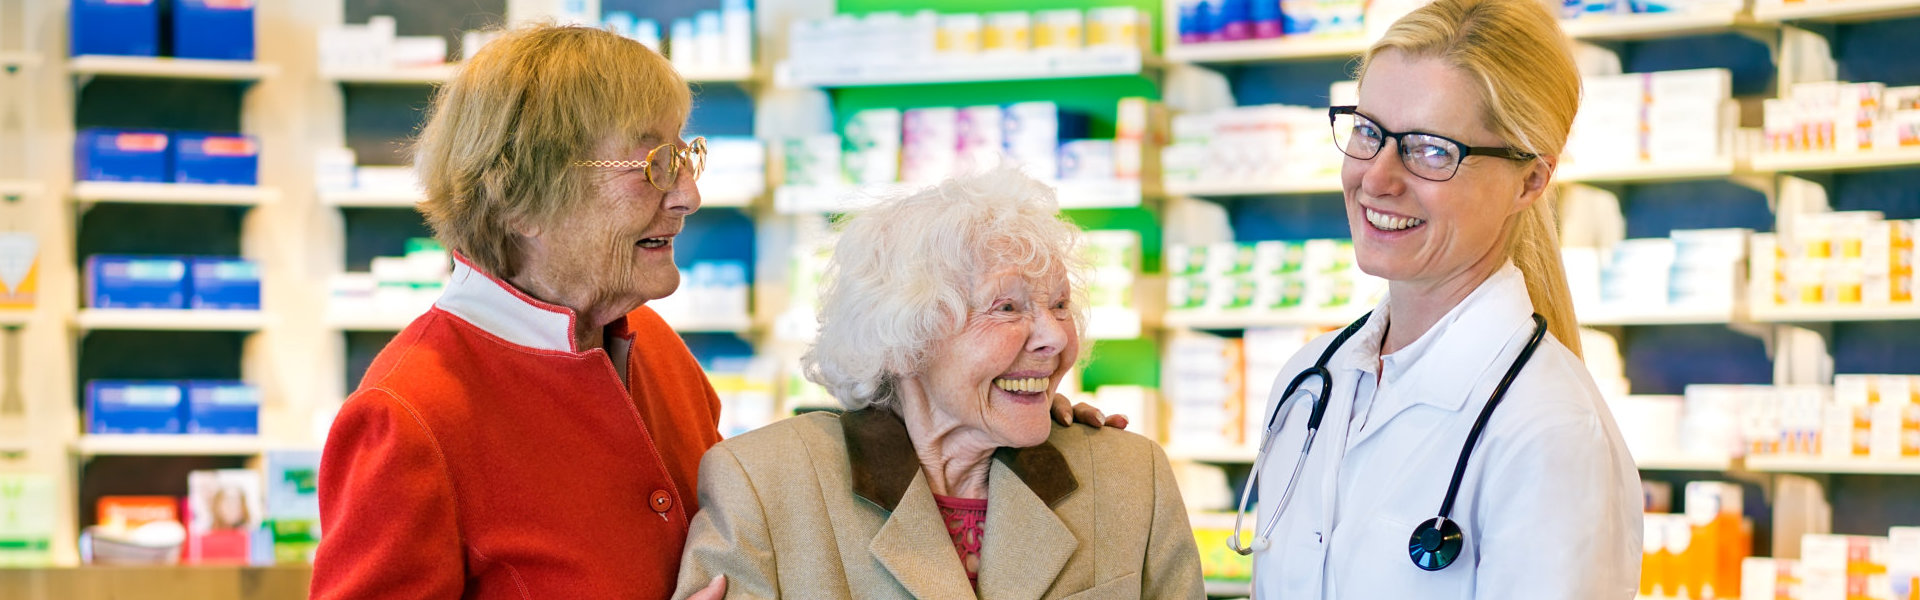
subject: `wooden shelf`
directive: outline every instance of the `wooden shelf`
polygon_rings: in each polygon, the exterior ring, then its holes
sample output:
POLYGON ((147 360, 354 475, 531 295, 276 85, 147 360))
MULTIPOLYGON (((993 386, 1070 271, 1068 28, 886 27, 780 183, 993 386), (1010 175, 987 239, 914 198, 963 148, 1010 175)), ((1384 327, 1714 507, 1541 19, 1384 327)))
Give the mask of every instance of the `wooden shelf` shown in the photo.
POLYGON ((1599 165, 1588 169, 1575 164, 1559 173, 1559 180, 1564 183, 1632 183, 1724 178, 1734 175, 1738 170, 1736 161, 1731 156, 1699 162, 1659 163, 1645 163, 1625 165, 1599 165))
POLYGON ((24 180, 12 180, 0 180, 0 198, 14 196, 34 196, 43 192, 45 187, 36 181, 24 180))
POLYGON ((727 67, 713 66, 711 67, 679 69, 681 76, 690 83, 744 83, 753 81, 756 76, 755 70, 752 66, 736 67, 727 67))
POLYGON ((23 326, 31 320, 34 314, 31 309, 0 309, 0 327, 12 327, 23 326))
POLYGON ((1168 310, 1163 318, 1164 327, 1171 328, 1226 330, 1276 326, 1344 326, 1357 319, 1368 310, 1371 306, 1354 306, 1341 309, 1305 309, 1285 311, 1223 311, 1201 310, 1168 310))
POLYGON ((251 82, 270 77, 279 72, 275 65, 249 61, 187 59, 160 57, 82 55, 69 58, 67 67, 73 74, 84 76, 110 76, 251 82))
POLYGON ((1754 2, 1753 19, 1763 22, 1810 21, 1835 22, 1849 22, 1897 18, 1920 15, 1920 3, 1913 0, 1815 0, 1790 4, 1762 0, 1754 2))
POLYGON ((424 198, 418 191, 356 190, 324 191, 318 193, 319 201, 325 205, 347 208, 412 208, 424 198))
POLYGON ((11 72, 40 66, 43 61, 39 53, 28 52, 11 51, 7 52, 0 52, 0 71, 11 72))
POLYGON ((1257 456, 1257 449, 1252 447, 1210 448, 1192 448, 1168 447, 1166 451, 1170 460, 1178 461, 1220 464, 1250 464, 1254 462, 1257 456))
POLYGON ((776 71, 775 82, 784 87, 811 87, 832 88, 1089 78, 1139 75, 1157 64, 1155 58, 1133 49, 1093 49, 1072 53, 1028 53, 1004 56, 976 56, 927 64, 880 67, 853 64, 824 66, 800 72, 792 64, 784 64, 776 71))
POLYGON ((1671 12, 1605 16, 1588 16, 1562 21, 1562 27, 1568 36, 1576 39, 1597 41, 1610 40, 1634 40, 1716 33, 1739 27, 1757 25, 1756 21, 1740 9, 1711 11, 1697 10, 1680 10, 1671 12))
POLYGON ((1585 312, 1577 312, 1576 316, 1581 326, 1616 326, 1726 324, 1739 320, 1737 311, 1728 308, 1708 309, 1681 307, 1667 307, 1653 312, 1627 312, 1603 307, 1585 312))
POLYGON ((1205 595, 1211 597, 1250 597, 1253 592, 1250 582, 1205 581, 1203 585, 1205 595))
POLYGON ((1758 472, 1861 474, 1905 475, 1920 475, 1920 459, 1898 460, 1878 460, 1854 458, 1846 459, 1836 459, 1802 456, 1763 456, 1746 458, 1745 464, 1748 470, 1758 472))
POLYGON ((766 191, 765 181, 730 182, 710 181, 704 177, 696 185, 700 190, 702 207, 732 207, 736 208, 752 206, 755 200, 765 195, 766 191))
POLYGON ((458 70, 458 64, 443 64, 441 65, 406 67, 373 67, 330 69, 323 72, 323 77, 336 83, 353 84, 418 85, 430 85, 446 82, 458 70))
POLYGON ((1836 152, 1770 153, 1755 154, 1750 165, 1754 171, 1787 173, 1806 172, 1827 172, 1920 167, 1920 148, 1908 148, 1897 150, 1871 151, 1844 153, 1836 152))
MULTIPOLYGON (((785 215, 852 211, 872 201, 913 188, 911 184, 892 183, 867 186, 828 186, 788 185, 777 188, 774 193, 774 208, 777 213, 785 215)), ((1140 181, 1118 180, 1067 180, 1046 183, 1056 189, 1056 197, 1061 209, 1091 209, 1136 207, 1142 205, 1145 192, 1140 181)))
POLYGON ((81 436, 71 444, 73 452, 81 456, 119 455, 126 456, 245 456, 263 453, 266 445, 261 437, 253 435, 115 434, 89 434, 81 436))
POLYGON ((1822 305, 1806 306, 1780 306, 1756 307, 1751 310, 1751 319, 1756 322, 1785 323, 1806 322, 1898 321, 1920 320, 1920 302, 1901 305, 1865 306, 1846 307, 1822 305))
MULTIPOLYGON (((1356 58, 1368 48, 1371 41, 1361 34, 1338 36, 1286 36, 1269 39, 1189 44, 1170 44, 1165 54, 1168 60, 1195 63, 1274 62, 1356 58)), ((1629 40, 1704 34, 1758 24, 1741 11, 1678 11, 1669 13, 1590 17, 1562 21, 1562 27, 1571 38, 1586 40, 1629 40)))
POLYGON ((731 318, 671 318, 665 319, 676 332, 685 333, 729 333, 736 334, 747 333, 753 329, 753 325, 750 315, 739 315, 731 318))
POLYGON ((342 331, 364 331, 373 332, 402 330, 422 314, 385 313, 347 314, 329 313, 324 320, 330 329, 342 331))
POLYGON ((249 332, 261 330, 266 322, 265 312, 254 310, 127 309, 105 309, 89 308, 78 311, 74 324, 84 330, 213 331, 234 331, 249 332))
POLYGON ((258 186, 160 183, 140 183, 81 181, 74 184, 71 193, 72 200, 83 202, 146 203, 163 204, 255 206, 275 202, 279 195, 277 189, 258 186))

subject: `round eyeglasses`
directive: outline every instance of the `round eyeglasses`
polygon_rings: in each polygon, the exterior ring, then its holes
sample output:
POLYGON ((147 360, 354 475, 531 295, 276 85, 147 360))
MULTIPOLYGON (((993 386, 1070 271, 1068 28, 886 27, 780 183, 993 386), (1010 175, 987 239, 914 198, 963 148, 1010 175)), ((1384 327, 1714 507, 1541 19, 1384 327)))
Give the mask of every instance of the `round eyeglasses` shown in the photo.
POLYGON ((577 167, 628 169, 644 169, 648 182, 661 191, 671 191, 678 182, 678 177, 683 166, 695 181, 703 173, 707 156, 706 141, 704 137, 694 137, 684 148, 672 143, 663 144, 649 151, 645 160, 584 160, 571 163, 577 167))
POLYGON ((1356 111, 1356 106, 1333 106, 1329 110, 1335 145, 1347 156, 1360 160, 1370 160, 1379 154, 1387 139, 1394 139, 1398 145, 1400 159, 1409 172, 1423 179, 1438 182, 1448 181, 1456 175, 1463 160, 1469 156, 1489 156, 1522 161, 1533 160, 1536 155, 1506 147, 1474 147, 1439 135, 1416 132, 1391 132, 1356 111))

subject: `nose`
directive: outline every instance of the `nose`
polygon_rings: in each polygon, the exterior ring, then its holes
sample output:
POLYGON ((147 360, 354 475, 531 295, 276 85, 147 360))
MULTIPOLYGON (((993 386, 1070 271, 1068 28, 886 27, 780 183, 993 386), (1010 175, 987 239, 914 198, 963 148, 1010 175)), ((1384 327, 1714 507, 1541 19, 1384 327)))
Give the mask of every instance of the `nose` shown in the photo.
POLYGON ((1057 318, 1051 311, 1045 311, 1035 318, 1026 345, 1026 352, 1042 356, 1053 356, 1069 350, 1075 336, 1073 317, 1057 318))
POLYGON ((1361 189, 1366 195, 1374 197, 1397 195, 1405 185, 1406 177, 1410 175, 1400 155, 1401 148, 1397 139, 1388 138, 1383 141, 1379 152, 1372 159, 1363 161, 1348 156, 1348 160, 1357 162, 1362 166, 1361 189))
POLYGON ((682 216, 690 215, 698 210, 701 204, 701 197, 697 185, 697 176, 687 168, 683 166, 675 181, 673 188, 666 192, 664 200, 664 207, 671 213, 682 216))

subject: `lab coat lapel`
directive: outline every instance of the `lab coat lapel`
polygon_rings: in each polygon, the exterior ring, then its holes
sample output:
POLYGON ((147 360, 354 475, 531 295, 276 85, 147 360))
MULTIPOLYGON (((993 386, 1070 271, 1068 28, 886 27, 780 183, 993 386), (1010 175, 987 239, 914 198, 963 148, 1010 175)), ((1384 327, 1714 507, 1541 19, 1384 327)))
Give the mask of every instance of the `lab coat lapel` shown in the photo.
POLYGON ((924 474, 915 476, 894 510, 869 545, 869 552, 913 597, 924 600, 972 600, 974 595, 945 524, 945 520, 934 501, 924 474))
POLYGON ((1050 589, 1078 546, 1077 538, 1048 505, 1002 460, 993 460, 989 475, 987 520, 985 524, 979 581, 980 598, 1019 600, 1039 599, 1050 589))

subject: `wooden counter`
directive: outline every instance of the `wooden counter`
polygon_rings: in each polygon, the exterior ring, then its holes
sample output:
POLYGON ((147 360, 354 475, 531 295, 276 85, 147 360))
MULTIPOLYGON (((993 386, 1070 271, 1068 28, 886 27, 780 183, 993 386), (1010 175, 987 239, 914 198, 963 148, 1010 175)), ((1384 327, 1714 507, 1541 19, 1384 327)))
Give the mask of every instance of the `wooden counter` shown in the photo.
POLYGON ((98 567, 19 569, 0 568, 0 600, 298 600, 306 598, 311 572, 308 566, 250 567, 179 566, 175 567, 98 567))

